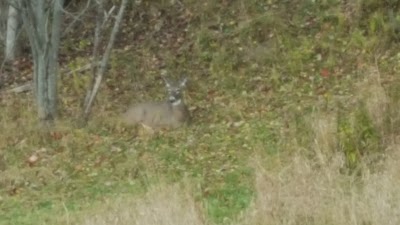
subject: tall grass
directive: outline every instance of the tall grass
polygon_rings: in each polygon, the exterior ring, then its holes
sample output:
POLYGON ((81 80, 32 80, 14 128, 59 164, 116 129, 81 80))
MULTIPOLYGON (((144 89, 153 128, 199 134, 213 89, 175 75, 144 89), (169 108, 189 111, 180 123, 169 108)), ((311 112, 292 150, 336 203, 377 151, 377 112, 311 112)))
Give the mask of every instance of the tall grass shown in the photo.
MULTIPOLYGON (((349 151, 363 151, 356 164, 356 169, 349 171, 348 162, 350 157, 343 148, 347 147, 339 134, 340 130, 337 116, 331 113, 321 112, 312 115, 313 120, 310 127, 312 136, 309 151, 311 151, 308 158, 303 149, 298 151, 290 157, 284 159, 280 166, 273 168, 265 169, 265 165, 257 159, 252 162, 256 169, 256 184, 257 196, 251 208, 244 216, 241 224, 280 224, 284 225, 295 224, 334 224, 339 225, 362 224, 400 224, 400 188, 399 170, 400 166, 400 145, 396 139, 397 133, 388 132, 388 117, 399 117, 388 112, 388 108, 392 103, 381 83, 379 71, 375 68, 370 68, 367 75, 361 82, 356 85, 357 95, 353 96, 360 107, 365 107, 367 110, 360 110, 372 121, 374 129, 381 134, 380 149, 368 149, 371 145, 364 145, 365 149, 351 150, 349 151)), ((353 124, 365 122, 364 120, 352 123, 353 128, 357 126, 371 126, 368 124, 353 124)), ((302 149, 302 146, 292 146, 292 149, 302 149)), ((280 137, 286 139, 301 138, 303 137, 280 137)), ((359 111, 359 108, 355 107, 351 111, 359 111)))
MULTIPOLYGON (((399 212, 400 208, 400 192, 398 187, 400 183, 398 174, 400 159, 398 154, 394 154, 387 158, 383 167, 377 172, 372 173, 368 167, 362 167, 364 176, 360 178, 340 172, 345 162, 344 155, 338 153, 329 155, 329 159, 325 158, 326 162, 322 165, 300 155, 292 157, 290 162, 274 171, 267 171, 259 164, 256 173, 256 183, 257 197, 248 213, 246 213, 240 224, 278 224, 282 225, 295 224, 331 224, 339 225, 362 224, 399 224, 400 220, 399 212)), ((399 146, 395 144, 394 149, 399 150, 399 146)))
POLYGON ((142 198, 134 200, 127 200, 125 197, 107 204, 102 208, 102 212, 96 215, 86 217, 82 224, 87 225, 107 225, 111 224, 130 225, 184 225, 188 224, 199 225, 204 224, 204 217, 203 213, 196 203, 193 197, 179 185, 169 185, 161 186, 152 189, 142 198))

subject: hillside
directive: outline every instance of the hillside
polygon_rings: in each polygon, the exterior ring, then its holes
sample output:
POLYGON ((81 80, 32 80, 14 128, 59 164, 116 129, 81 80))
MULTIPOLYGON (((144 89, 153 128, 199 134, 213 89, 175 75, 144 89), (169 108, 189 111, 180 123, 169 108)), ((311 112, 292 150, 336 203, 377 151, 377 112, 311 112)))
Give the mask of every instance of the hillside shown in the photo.
MULTIPOLYGON (((398 1, 350 1, 330 0, 322 1, 236 0, 204 1, 184 0, 133 1, 126 13, 105 80, 97 98, 90 123, 82 128, 78 124, 82 100, 91 78, 90 71, 62 74, 59 86, 59 116, 55 130, 50 133, 38 132, 35 108, 32 93, 1 93, 0 98, 0 188, 0 224, 133 224, 185 224, 400 224, 400 195, 398 173, 400 163, 398 137, 400 133, 399 33, 400 19, 398 1), (188 77, 188 87, 185 92, 185 101, 189 107, 194 121, 189 126, 178 129, 152 132, 141 127, 129 127, 119 122, 119 115, 132 103, 165 99, 165 89, 160 74, 165 70, 171 78, 188 77)), ((94 21, 90 12, 62 38, 61 63, 64 71, 74 71, 88 64, 91 46, 94 21)), ((25 64, 16 83, 29 80, 29 63, 25 64)), ((76 12, 82 6, 73 4, 69 10, 76 12)), ((67 16, 65 26, 73 19, 67 16)))

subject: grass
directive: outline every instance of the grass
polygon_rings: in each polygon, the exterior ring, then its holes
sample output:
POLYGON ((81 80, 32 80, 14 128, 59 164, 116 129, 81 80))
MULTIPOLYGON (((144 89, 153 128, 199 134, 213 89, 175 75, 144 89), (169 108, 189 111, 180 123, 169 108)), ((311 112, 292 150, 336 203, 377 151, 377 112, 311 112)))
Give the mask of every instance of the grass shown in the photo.
MULTIPOLYGON (((391 224, 398 224, 399 191, 396 176, 398 161, 399 89, 396 40, 393 33, 397 20, 386 15, 387 7, 372 1, 345 4, 340 1, 291 1, 247 1, 184 1, 184 8, 168 1, 143 2, 129 11, 120 35, 121 40, 110 64, 109 74, 98 96, 91 123, 82 129, 77 124, 81 101, 89 80, 87 74, 75 74, 62 78, 60 85, 60 117, 54 130, 49 133, 38 132, 32 94, 1 94, 0 104, 0 135, 0 224, 132 224, 132 220, 139 224, 391 224), (195 119, 189 127, 167 132, 147 133, 139 128, 126 127, 118 122, 118 116, 130 103, 164 98, 163 84, 159 76, 160 68, 166 69, 173 78, 187 74, 190 82, 185 97, 195 119), (140 16, 136 9, 146 13, 140 16), (133 18, 137 27, 128 18, 133 18), (160 24, 159 31, 153 29, 160 24)), ((85 59, 78 57, 66 66, 74 70, 85 64, 85 59)), ((84 52, 90 45, 84 44, 79 51, 84 52)), ((75 39, 71 38, 66 45, 74 45, 75 39)))

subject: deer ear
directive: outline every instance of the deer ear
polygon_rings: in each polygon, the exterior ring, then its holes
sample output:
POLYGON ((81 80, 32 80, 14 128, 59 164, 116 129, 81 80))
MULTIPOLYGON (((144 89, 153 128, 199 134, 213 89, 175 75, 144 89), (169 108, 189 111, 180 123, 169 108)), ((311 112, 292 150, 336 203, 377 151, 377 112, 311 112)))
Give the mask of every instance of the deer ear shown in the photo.
POLYGON ((180 82, 180 86, 182 87, 185 87, 187 82, 187 77, 183 78, 180 82))

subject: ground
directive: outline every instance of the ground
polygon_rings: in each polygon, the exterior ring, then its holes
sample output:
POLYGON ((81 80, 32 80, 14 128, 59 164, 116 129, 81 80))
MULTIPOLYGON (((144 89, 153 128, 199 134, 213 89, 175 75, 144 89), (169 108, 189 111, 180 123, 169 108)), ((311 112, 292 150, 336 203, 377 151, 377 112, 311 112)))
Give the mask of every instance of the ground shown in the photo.
MULTIPOLYGON (((399 16, 394 14, 397 4, 374 1, 263 1, 259 0, 239 1, 160 1, 133 1, 126 12, 105 80, 97 98, 89 124, 85 128, 78 125, 82 100, 91 78, 90 71, 73 72, 89 63, 94 22, 90 13, 63 37, 61 55, 62 72, 59 87, 59 116, 54 130, 49 133, 38 131, 35 107, 31 93, 1 93, 0 98, 0 133, 0 224, 109 224, 115 221, 124 224, 188 224, 188 220, 195 224, 399 224, 400 190, 396 172, 399 164, 398 147, 399 122, 398 37, 399 16), (192 125, 179 129, 152 133, 137 127, 129 127, 120 123, 119 116, 130 103, 165 99, 165 92, 160 74, 165 69, 171 77, 178 78, 186 75, 189 79, 185 97, 193 118, 192 125)), ((29 56, 19 60, 21 75, 8 81, 3 90, 29 79, 29 56)), ((72 11, 80 5, 70 5, 72 11)), ((67 15, 66 26, 71 19, 67 15)))

